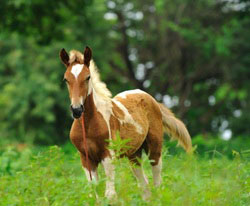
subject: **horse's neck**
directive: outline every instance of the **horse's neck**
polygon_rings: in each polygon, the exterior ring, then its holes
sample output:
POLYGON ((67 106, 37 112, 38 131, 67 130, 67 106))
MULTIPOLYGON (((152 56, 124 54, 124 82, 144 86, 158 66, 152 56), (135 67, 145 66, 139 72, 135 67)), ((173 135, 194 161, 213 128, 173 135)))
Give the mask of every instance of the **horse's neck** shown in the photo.
POLYGON ((93 90, 90 95, 88 95, 85 101, 84 105, 85 111, 84 110, 85 129, 89 130, 87 129, 92 126, 90 125, 93 124, 94 124, 92 128, 96 128, 96 126, 102 128, 102 132, 105 132, 107 129, 110 136, 110 129, 109 122, 110 116, 112 112, 112 105, 110 108, 109 102, 101 96, 100 96, 93 90))

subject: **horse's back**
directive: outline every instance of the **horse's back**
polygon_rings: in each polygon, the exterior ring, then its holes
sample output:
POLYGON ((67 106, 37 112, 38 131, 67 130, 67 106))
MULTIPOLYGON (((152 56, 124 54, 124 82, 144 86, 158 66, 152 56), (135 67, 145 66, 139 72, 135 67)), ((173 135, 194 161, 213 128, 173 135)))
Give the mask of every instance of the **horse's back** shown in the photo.
POLYGON ((160 118, 161 120, 161 115, 160 108, 157 101, 149 94, 139 89, 134 89, 136 90, 131 90, 125 91, 116 95, 113 100, 118 101, 124 105, 132 115, 136 114, 144 116, 144 115, 148 116, 148 121, 151 121, 152 117, 156 116, 160 118))

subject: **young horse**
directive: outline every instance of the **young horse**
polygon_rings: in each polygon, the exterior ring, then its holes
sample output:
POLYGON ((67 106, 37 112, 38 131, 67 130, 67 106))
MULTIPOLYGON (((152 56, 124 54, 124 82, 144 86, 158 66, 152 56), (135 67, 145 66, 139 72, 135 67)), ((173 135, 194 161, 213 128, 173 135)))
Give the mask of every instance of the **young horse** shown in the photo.
POLYGON ((143 149, 149 156, 151 161, 154 185, 159 186, 161 182, 161 172, 162 164, 161 155, 163 139, 163 128, 170 137, 178 140, 187 152, 191 150, 191 141, 190 136, 183 122, 176 118, 172 112, 162 104, 158 103, 152 96, 138 89, 122 92, 111 99, 111 93, 107 88, 105 83, 101 82, 95 64, 92 60, 92 50, 87 46, 83 54, 74 50, 68 55, 64 48, 60 52, 60 57, 62 61, 67 68, 64 77, 68 87, 71 104, 71 108, 74 119, 70 133, 70 139, 80 153, 80 158, 88 180, 91 181, 91 173, 97 181, 98 179, 97 168, 100 162, 103 166, 107 177, 105 196, 110 199, 116 196, 114 179, 115 177, 115 169, 112 163, 113 151, 108 150, 108 139, 115 139, 118 130, 122 139, 130 138, 128 145, 130 149, 126 151, 126 155, 129 159, 135 165, 132 169, 141 186, 144 190, 144 198, 148 197, 150 193, 147 187, 148 181, 137 159, 141 157, 143 149), (86 134, 87 152, 85 153, 83 134, 84 130, 86 134), (82 128, 82 118, 84 118, 85 128, 82 128), (85 160, 88 156, 88 161, 85 160))

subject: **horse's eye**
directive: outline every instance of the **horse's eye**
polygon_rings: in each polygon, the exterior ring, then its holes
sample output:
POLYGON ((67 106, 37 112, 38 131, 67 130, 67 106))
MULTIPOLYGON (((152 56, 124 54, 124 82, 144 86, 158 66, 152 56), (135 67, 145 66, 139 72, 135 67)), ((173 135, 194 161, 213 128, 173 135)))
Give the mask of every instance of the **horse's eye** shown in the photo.
POLYGON ((89 76, 86 78, 87 82, 90 78, 90 76, 89 76))

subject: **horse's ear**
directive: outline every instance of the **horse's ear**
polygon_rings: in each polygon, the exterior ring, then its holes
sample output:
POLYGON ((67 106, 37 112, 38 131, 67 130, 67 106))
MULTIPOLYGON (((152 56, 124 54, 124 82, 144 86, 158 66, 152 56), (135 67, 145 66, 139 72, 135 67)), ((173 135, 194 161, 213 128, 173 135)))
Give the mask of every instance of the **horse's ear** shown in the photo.
POLYGON ((69 56, 65 49, 63 49, 65 48, 61 49, 60 54, 60 58, 63 63, 67 66, 69 65, 69 56))
POLYGON ((84 64, 89 67, 91 59, 92 59, 92 51, 91 50, 87 45, 84 52, 84 64))

